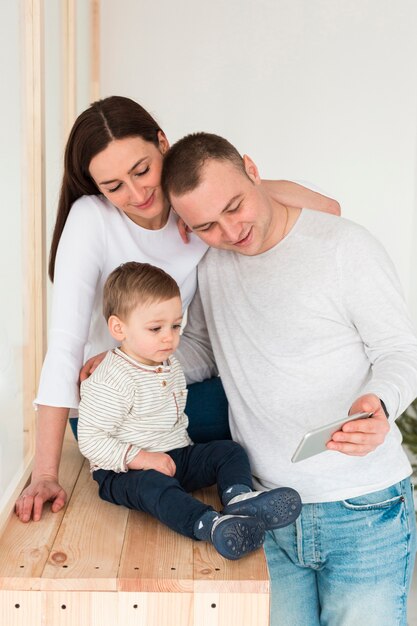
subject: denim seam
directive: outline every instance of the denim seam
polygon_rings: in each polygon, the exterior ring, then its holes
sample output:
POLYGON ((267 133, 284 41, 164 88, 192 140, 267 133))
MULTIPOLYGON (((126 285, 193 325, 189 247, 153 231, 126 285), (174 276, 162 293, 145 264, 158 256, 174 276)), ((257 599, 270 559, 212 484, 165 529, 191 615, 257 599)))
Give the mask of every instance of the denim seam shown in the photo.
MULTIPOLYGON (((317 569, 322 568, 323 566, 321 560, 321 515, 317 515, 320 504, 315 505, 315 510, 314 519, 316 531, 315 535, 314 552, 314 558, 316 565, 317 569)), ((320 512, 321 514, 321 509, 320 512)))
POLYGON ((296 532, 297 552, 298 560, 301 565, 305 566, 303 550, 303 535, 301 519, 301 514, 296 521, 296 532))
MULTIPOLYGON (((403 588, 403 592, 399 609, 399 623, 400 625, 402 616, 406 615, 407 609, 408 594, 407 581, 410 577, 411 537, 410 514, 414 514, 414 512, 410 510, 409 504, 410 500, 405 491, 407 487, 411 487, 406 480, 400 482, 403 502, 403 518, 407 532, 405 544, 406 550, 406 561, 404 569, 403 588)), ((412 488, 411 490, 411 498, 412 496, 412 488)))
POLYGON ((365 504, 361 505, 357 504, 352 504, 345 500, 342 501, 342 504, 346 509, 360 511, 389 508, 405 498, 402 494, 390 499, 381 502, 365 504))

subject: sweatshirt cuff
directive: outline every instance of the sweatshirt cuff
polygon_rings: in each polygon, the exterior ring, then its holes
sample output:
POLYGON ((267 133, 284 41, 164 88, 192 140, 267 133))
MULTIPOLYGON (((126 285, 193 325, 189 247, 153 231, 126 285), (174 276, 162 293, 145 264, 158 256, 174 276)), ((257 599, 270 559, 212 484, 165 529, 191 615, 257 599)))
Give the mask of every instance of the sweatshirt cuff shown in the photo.
POLYGON ((375 395, 380 399, 382 407, 389 421, 394 421, 399 415, 399 408, 400 400, 399 395, 394 388, 383 384, 379 385, 380 384, 371 383, 361 390, 360 395, 371 394, 375 395))
POLYGON ((380 398, 379 398, 381 405, 387 419, 389 419, 389 414, 386 406, 384 401, 380 398))
POLYGON ((139 452, 141 449, 140 447, 132 445, 129 445, 126 450, 124 457, 123 465, 124 469, 123 471, 126 472, 129 470, 128 465, 135 457, 139 452))

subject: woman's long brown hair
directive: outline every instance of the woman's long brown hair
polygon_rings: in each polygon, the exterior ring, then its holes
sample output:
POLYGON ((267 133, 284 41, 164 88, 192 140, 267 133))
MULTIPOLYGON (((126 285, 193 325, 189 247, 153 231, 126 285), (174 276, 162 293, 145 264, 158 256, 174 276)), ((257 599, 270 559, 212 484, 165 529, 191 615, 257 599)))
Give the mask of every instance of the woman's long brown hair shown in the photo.
POLYGON ((117 96, 112 96, 94 103, 78 117, 73 126, 66 145, 64 160, 64 171, 59 200, 56 220, 50 250, 48 273, 53 283, 54 277, 56 255, 60 239, 72 205, 79 198, 84 195, 95 195, 100 193, 89 172, 89 168, 92 158, 105 149, 112 140, 138 136, 158 146, 159 142, 158 133, 161 129, 152 116, 141 106, 129 98, 117 96))

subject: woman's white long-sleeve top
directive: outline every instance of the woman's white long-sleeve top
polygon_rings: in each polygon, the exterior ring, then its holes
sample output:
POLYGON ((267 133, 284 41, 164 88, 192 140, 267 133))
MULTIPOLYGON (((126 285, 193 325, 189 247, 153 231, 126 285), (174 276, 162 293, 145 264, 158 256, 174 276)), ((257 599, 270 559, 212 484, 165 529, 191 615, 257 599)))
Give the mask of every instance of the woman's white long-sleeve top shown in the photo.
POLYGON ((116 344, 109 334, 106 322, 102 314, 102 298, 104 283, 113 269, 122 263, 129 261, 147 262, 162 268, 176 280, 180 288, 184 309, 189 305, 196 288, 196 267, 208 247, 192 234, 189 244, 183 243, 178 232, 176 216, 171 210, 166 226, 158 230, 148 230, 137 225, 102 196, 84 196, 76 201, 72 207, 60 240, 56 259, 52 309, 48 341, 48 349, 42 370, 38 393, 35 403, 49 406, 77 408, 79 401, 78 377, 80 368, 86 359, 105 350, 113 348, 116 344))

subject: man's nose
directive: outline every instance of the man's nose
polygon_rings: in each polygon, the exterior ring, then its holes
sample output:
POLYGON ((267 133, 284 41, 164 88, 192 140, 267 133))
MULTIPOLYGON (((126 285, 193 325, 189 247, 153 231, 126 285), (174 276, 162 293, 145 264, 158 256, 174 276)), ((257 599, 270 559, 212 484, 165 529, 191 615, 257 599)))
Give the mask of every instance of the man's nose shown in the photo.
POLYGON ((235 243, 239 236, 240 231, 240 227, 238 224, 231 221, 226 221, 221 224, 221 229, 224 240, 230 243, 235 243))

